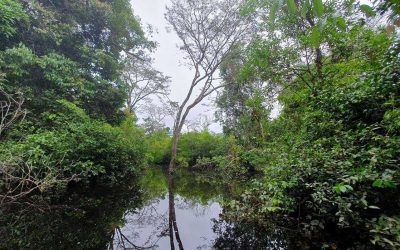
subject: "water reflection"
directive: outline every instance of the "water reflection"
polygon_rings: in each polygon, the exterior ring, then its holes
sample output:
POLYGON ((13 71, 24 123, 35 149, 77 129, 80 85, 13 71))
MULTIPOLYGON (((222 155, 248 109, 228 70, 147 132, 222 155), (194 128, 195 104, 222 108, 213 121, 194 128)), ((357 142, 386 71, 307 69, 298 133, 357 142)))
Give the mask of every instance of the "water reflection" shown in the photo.
MULTIPOLYGON (((205 202, 198 198, 194 200, 191 194, 189 198, 179 194, 186 182, 182 177, 187 178, 186 173, 181 173, 174 177, 170 175, 164 176, 165 180, 160 182, 166 184, 164 190, 158 186, 158 197, 154 198, 157 195, 153 193, 151 189, 146 189, 150 194, 151 199, 148 204, 138 211, 126 214, 126 223, 125 227, 121 228, 122 234, 126 236, 132 244, 131 245, 141 246, 145 248, 170 249, 208 249, 212 248, 212 244, 216 237, 213 231, 213 219, 218 219, 222 209, 216 200, 217 196, 205 202)), ((192 180, 192 188, 197 193, 201 190, 205 190, 210 188, 209 184, 192 180)), ((114 246, 117 248, 124 248, 116 240, 114 246)), ((153 186, 153 178, 147 185, 153 186)), ((186 194, 189 192, 181 192, 186 194)))
POLYGON ((144 197, 148 199, 144 206, 136 211, 125 214, 126 225, 120 229, 121 236, 114 241, 114 248, 125 249, 131 247, 138 249, 138 245, 142 249, 236 249, 286 249, 293 248, 286 239, 289 239, 285 231, 273 226, 266 228, 254 224, 227 220, 224 216, 225 211, 220 202, 229 198, 232 194, 232 190, 240 190, 234 182, 222 186, 219 180, 206 175, 189 173, 191 172, 181 171, 172 176, 165 173, 158 169, 154 169, 148 174, 151 178, 145 177, 142 185, 144 189, 144 197), (120 238, 126 239, 124 245, 120 243, 120 238))
POLYGON ((10 207, 4 207, 0 209, 0 249, 106 249, 114 237, 115 231, 121 226, 125 224, 124 215, 127 211, 133 211, 142 204, 141 195, 138 191, 138 186, 126 183, 122 186, 71 187, 67 194, 62 195, 58 194, 49 195, 45 197, 41 196, 30 197, 29 204, 36 204, 31 207, 27 207, 26 203, 14 205, 10 207))
POLYGON ((171 250, 175 250, 174 234, 175 232, 175 238, 178 243, 179 249, 182 250, 184 249, 183 246, 180 235, 179 234, 179 230, 177 225, 175 207, 174 186, 174 181, 171 172, 168 176, 168 189, 169 209, 169 233, 171 250))
POLYGON ((30 210, 23 206, 19 206, 0 210, 0 249, 180 249, 288 249, 299 248, 290 244, 290 238, 285 232, 272 225, 261 227, 254 224, 247 224, 241 221, 230 220, 225 217, 228 207, 222 205, 223 201, 227 201, 236 194, 240 193, 241 185, 235 182, 223 183, 219 177, 185 171, 176 172, 173 176, 163 173, 160 168, 152 168, 140 181, 132 180, 119 186, 107 187, 71 187, 67 195, 61 196, 39 197, 51 204, 58 204, 63 206, 53 206, 43 210, 39 209, 30 210))

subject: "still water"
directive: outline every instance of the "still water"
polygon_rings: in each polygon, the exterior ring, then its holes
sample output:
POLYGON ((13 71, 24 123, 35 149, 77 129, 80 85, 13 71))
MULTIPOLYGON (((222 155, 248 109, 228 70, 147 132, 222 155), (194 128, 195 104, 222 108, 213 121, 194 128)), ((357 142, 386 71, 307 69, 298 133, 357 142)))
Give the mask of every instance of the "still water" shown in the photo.
POLYGON ((241 224, 224 220, 223 200, 228 196, 236 193, 240 193, 241 187, 240 183, 222 184, 219 179, 184 171, 179 172, 171 177, 154 168, 142 181, 141 185, 144 189, 143 196, 148 201, 142 206, 124 215, 125 224, 114 233, 112 248, 117 249, 131 248, 138 249, 285 249, 285 241, 280 239, 280 235, 275 238, 269 238, 270 233, 254 225, 247 225, 247 229, 241 224))
POLYGON ((219 178, 183 171, 176 173, 174 177, 166 175, 160 168, 153 168, 139 179, 116 186, 83 185, 68 187, 68 194, 45 197, 35 197, 35 202, 54 205, 33 206, 29 200, 8 210, 0 210, 0 249, 299 249, 297 240, 295 246, 291 244, 290 236, 277 227, 266 227, 225 219, 226 208, 223 204, 232 196, 241 193, 242 184, 233 182, 223 184, 219 178))
MULTIPOLYGON (((129 213, 125 216, 126 224, 121 229, 121 233, 125 237, 115 237, 114 242, 114 248, 123 248, 123 245, 128 246, 130 242, 137 246, 146 247, 151 247, 157 249, 169 249, 171 245, 169 230, 169 201, 167 197, 163 197, 153 201, 149 204, 135 212, 129 213)), ((213 221, 217 220, 222 211, 221 206, 216 202, 211 201, 206 204, 200 204, 186 199, 176 194, 174 199, 176 218, 176 223, 179 231, 174 232, 174 244, 178 249, 180 244, 177 240, 175 234, 179 232, 179 237, 182 244, 186 249, 210 249, 218 236, 213 231, 213 221)))

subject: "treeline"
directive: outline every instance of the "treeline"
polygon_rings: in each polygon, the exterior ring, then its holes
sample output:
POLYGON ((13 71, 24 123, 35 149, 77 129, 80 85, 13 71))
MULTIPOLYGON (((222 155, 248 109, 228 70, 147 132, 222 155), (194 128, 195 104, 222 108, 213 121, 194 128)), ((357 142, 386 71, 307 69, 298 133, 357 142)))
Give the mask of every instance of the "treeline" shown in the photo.
POLYGON ((128 93, 126 84, 122 80, 122 72, 129 58, 139 58, 155 45, 146 38, 139 21, 134 17, 129 0, 91 1, 27 1, 5 0, 0 2, 0 96, 1 100, 0 149, 0 204, 17 204, 22 196, 41 194, 72 182, 103 180, 109 182, 117 182, 123 177, 137 174, 143 164, 145 152, 144 145, 144 131, 136 126, 134 116, 123 109, 128 93))

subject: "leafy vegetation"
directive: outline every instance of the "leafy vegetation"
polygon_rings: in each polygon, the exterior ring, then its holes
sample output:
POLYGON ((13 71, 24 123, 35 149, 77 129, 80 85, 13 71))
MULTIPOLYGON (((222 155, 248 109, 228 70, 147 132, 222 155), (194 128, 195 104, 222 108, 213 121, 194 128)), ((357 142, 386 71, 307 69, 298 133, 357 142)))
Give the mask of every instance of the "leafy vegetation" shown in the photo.
POLYGON ((92 182, 101 180, 113 183, 118 182, 123 177, 137 175, 144 162, 144 131, 138 128, 130 114, 124 114, 122 108, 127 96, 127 90, 122 80, 121 74, 127 55, 140 57, 147 48, 151 48, 155 45, 147 40, 138 20, 133 15, 129 1, 125 0, 105 1, 90 0, 84 4, 80 1, 7 1, 0 1, 0 91, 1 95, 0 156, 0 179, 1 204, 13 204, 23 197, 45 193, 57 187, 64 189, 70 183, 79 181, 92 182))
MULTIPOLYGON (((255 222, 267 227, 271 222, 299 232, 317 248, 328 247, 334 249, 343 247, 396 249, 400 247, 400 52, 399 24, 400 14, 398 1, 375 1, 371 5, 352 0, 320 0, 174 1, 166 16, 184 44, 182 48, 195 72, 188 94, 180 105, 165 98, 169 93, 170 78, 152 67, 149 53, 157 44, 148 40, 128 0, 50 1, 0 0, 0 207, 0 213, 15 218, 10 211, 24 204, 36 206, 72 200, 71 187, 81 187, 87 191, 91 184, 119 184, 142 173, 146 165, 169 165, 170 175, 177 167, 191 169, 196 174, 178 171, 166 179, 162 177, 160 168, 150 170, 140 185, 156 191, 146 194, 148 200, 169 193, 170 205, 174 202, 173 189, 183 197, 205 204, 223 189, 241 189, 223 202, 225 219, 229 217, 231 223, 221 235, 218 247, 232 247, 230 239, 249 232, 250 238, 258 239, 260 235, 245 228, 255 222), (206 131, 181 133, 190 110, 218 90, 216 116, 223 128, 223 135, 206 131), (167 116, 176 116, 173 132, 163 124, 167 116), (136 123, 139 111, 147 114, 141 129, 136 123), (161 107, 153 106, 151 95, 163 98, 161 107), (245 180, 247 185, 237 188, 232 180, 245 180), (217 71, 223 80, 214 82, 217 71), (194 13, 201 18, 186 19, 194 13), (212 182, 213 189, 204 188, 212 182)), ((3 247, 31 247, 28 242, 18 242, 13 237, 31 229, 19 223, 3 247)), ((110 220, 104 220, 101 230, 121 224, 122 209, 115 212, 110 220)), ((85 241, 85 249, 107 244, 95 235, 96 242, 85 241)), ((32 237, 44 237, 50 246, 56 244, 44 236, 46 231, 33 231, 32 237)), ((258 242, 243 241, 243 247, 258 246, 258 242)), ((48 218, 59 220, 63 216, 56 212, 48 218)), ((75 240, 74 232, 68 232, 67 242, 75 240)), ((134 205, 118 200, 123 209, 134 205)), ((139 187, 135 185, 127 189, 138 194, 139 187)), ((24 214, 27 221, 36 221, 32 215, 24 214)), ((286 234, 286 230, 278 230, 270 235, 286 234)), ((109 201, 93 198, 93 204, 109 201)))
MULTIPOLYGON (((241 144, 254 152, 252 164, 264 172, 264 179, 255 183, 233 206, 243 213, 244 217, 262 221, 272 213, 282 220, 288 215, 300 225, 305 235, 316 235, 321 229, 337 231, 337 239, 330 243, 340 246, 346 237, 347 229, 357 230, 362 238, 382 247, 397 248, 399 233, 397 229, 399 206, 399 164, 400 158, 398 116, 400 94, 399 81, 399 43, 397 35, 384 27, 371 27, 366 25, 366 20, 360 17, 367 7, 346 1, 328 1, 324 3, 323 14, 319 13, 317 1, 313 1, 315 7, 299 17, 291 14, 300 7, 292 1, 288 1, 288 12, 283 8, 271 13, 272 7, 266 2, 258 7, 276 16, 270 26, 266 25, 266 32, 277 31, 280 35, 259 37, 248 47, 240 70, 233 76, 225 77, 227 81, 235 81, 237 88, 225 88, 219 103, 221 117, 232 115, 229 120, 221 119, 227 132, 244 139, 244 131, 251 132, 247 135, 265 139, 260 141, 240 140, 241 144), (271 120, 266 116, 261 120, 253 119, 253 126, 248 121, 246 109, 252 109, 252 96, 233 100, 240 104, 233 107, 243 107, 232 114, 232 107, 227 105, 224 96, 235 96, 251 82, 264 81, 258 89, 275 87, 282 110, 276 119, 271 120), (351 11, 357 11, 357 6, 361 9, 359 14, 347 15, 351 11), (253 132, 257 124, 264 129, 253 132), (229 123, 233 119, 239 126, 229 123), (237 128, 242 128, 237 136, 237 128), (291 43, 284 43, 291 38, 291 43)), ((263 109, 268 113, 268 106, 263 109)), ((374 13, 373 7, 368 7, 374 13)))
POLYGON ((46 210, 46 206, 40 207, 42 209, 35 209, 27 204, 23 204, 16 206, 9 210, 4 210, 0 219, 1 225, 0 232, 3 236, 0 245, 1 248, 20 248, 53 249, 57 247, 68 248, 72 247, 77 248, 94 248, 103 249, 109 247, 110 241, 116 233, 127 222, 122 219, 125 212, 130 210, 134 210, 142 204, 142 197, 139 188, 136 184, 126 180, 129 185, 113 185, 113 187, 97 185, 96 187, 83 186, 79 186, 66 194, 60 196, 59 194, 51 197, 53 204, 52 209, 46 210), (29 213, 27 210, 28 205, 29 213))
POLYGON ((221 155, 224 153, 223 149, 224 143, 224 139, 220 136, 214 135, 207 131, 201 132, 190 132, 186 133, 181 136, 180 141, 178 145, 178 153, 177 160, 180 165, 192 166, 196 164, 197 160, 203 158, 211 158, 212 156, 221 155))

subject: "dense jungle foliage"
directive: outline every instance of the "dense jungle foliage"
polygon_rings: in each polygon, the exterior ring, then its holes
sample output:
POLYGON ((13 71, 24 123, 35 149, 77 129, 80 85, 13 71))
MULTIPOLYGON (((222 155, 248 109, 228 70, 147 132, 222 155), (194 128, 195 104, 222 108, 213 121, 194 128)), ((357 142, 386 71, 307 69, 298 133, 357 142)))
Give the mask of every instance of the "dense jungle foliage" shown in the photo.
POLYGON ((400 86, 399 82, 400 48, 398 33, 399 4, 395 1, 384 1, 376 4, 376 8, 358 4, 353 1, 326 1, 319 5, 314 0, 312 12, 308 7, 312 1, 289 1, 287 6, 276 6, 274 1, 251 1, 244 11, 247 15, 258 15, 264 18, 260 27, 264 32, 275 35, 259 36, 247 47, 237 49, 223 67, 222 73, 226 82, 232 82, 218 99, 219 109, 218 113, 226 134, 234 135, 243 148, 241 154, 257 170, 263 173, 263 179, 254 181, 253 186, 231 205, 234 209, 233 216, 262 221, 274 214, 278 221, 291 221, 307 235, 314 236, 321 230, 331 230, 336 233, 338 247, 355 232, 362 238, 352 239, 355 247, 369 241, 379 247, 400 248, 400 197, 399 193, 400 133, 400 86), (270 99, 274 96, 278 97, 281 110, 277 118, 271 120, 268 115, 272 108, 270 99), (386 15, 388 23, 384 22, 379 13, 386 15))
MULTIPOLYGON (((178 167, 216 173, 214 178, 222 183, 234 180, 246 181, 247 185, 224 203, 225 215, 237 223, 255 222, 266 225, 271 221, 299 232, 310 239, 317 238, 315 246, 341 247, 342 242, 352 242, 352 248, 400 249, 400 36, 400 4, 396 0, 376 1, 369 5, 352 0, 328 1, 315 0, 283 1, 247 0, 241 9, 243 17, 252 19, 253 37, 234 46, 219 68, 224 87, 216 98, 216 116, 223 128, 223 134, 215 134, 207 130, 187 132, 180 137, 176 159, 178 167)), ((171 134, 166 127, 148 133, 138 125, 136 116, 124 106, 129 93, 121 73, 128 57, 141 58, 157 45, 148 39, 138 19, 134 16, 128 0, 50 1, 0 0, 0 107, 2 111, 0 130, 0 206, 16 205, 24 198, 35 197, 31 202, 50 202, 42 197, 47 193, 62 193, 77 183, 96 183, 119 184, 142 173, 150 165, 166 166, 171 159, 171 134)), ((136 207, 127 201, 120 201, 124 207, 136 207)), ((158 185, 165 184, 149 179, 150 184, 158 185)), ((121 217, 122 210, 109 220, 121 217)), ((179 183, 178 187, 192 184, 179 183)), ((56 219, 63 215, 52 214, 56 219)))
POLYGON ((115 182, 128 175, 137 174, 141 168, 145 154, 143 130, 136 126, 132 115, 122 111, 127 94, 126 88, 120 78, 125 56, 129 53, 140 57, 144 50, 152 48, 154 44, 148 41, 139 23, 133 15, 129 1, 125 0, 107 1, 66 1, 26 1, 4 0, 0 2, 0 82, 2 113, 0 131, 1 197, 2 203, 14 203, 19 201, 20 196, 41 193, 74 181, 94 181, 98 179, 115 182))

